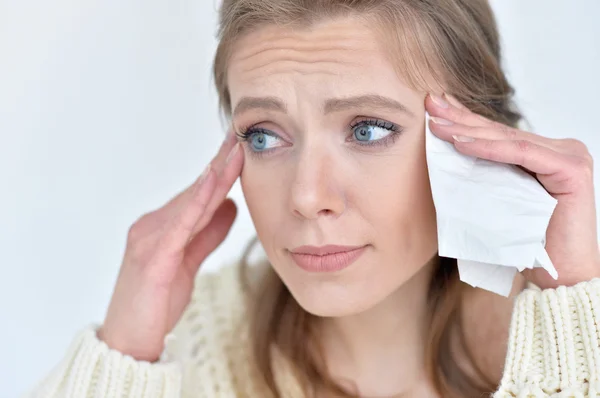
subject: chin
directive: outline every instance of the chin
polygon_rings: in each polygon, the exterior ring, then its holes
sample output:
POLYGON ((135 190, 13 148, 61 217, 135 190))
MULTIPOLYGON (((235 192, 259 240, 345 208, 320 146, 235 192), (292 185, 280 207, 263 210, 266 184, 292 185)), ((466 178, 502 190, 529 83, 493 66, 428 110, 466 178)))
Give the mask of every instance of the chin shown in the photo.
POLYGON ((354 302, 349 302, 341 300, 330 300, 326 301, 310 300, 300 300, 296 299, 300 306, 307 312, 318 317, 323 317, 336 318, 350 316, 359 314, 374 306, 377 303, 368 303, 362 302, 358 303, 354 302))
POLYGON ((368 310, 374 307, 381 302, 395 290, 392 286, 388 289, 382 289, 381 285, 368 288, 362 283, 358 284, 348 283, 339 280, 335 281, 307 280, 301 281, 295 280, 288 284, 284 278, 285 283, 293 297, 304 310, 316 316, 323 317, 344 317, 358 314, 368 310))

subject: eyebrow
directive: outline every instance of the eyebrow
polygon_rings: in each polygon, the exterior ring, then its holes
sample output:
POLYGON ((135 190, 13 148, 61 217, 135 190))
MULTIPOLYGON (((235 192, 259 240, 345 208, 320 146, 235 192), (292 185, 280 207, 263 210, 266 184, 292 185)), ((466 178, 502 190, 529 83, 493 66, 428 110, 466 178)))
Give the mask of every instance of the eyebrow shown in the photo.
POLYGON ((405 113, 411 116, 416 116, 408 108, 399 102, 391 98, 374 94, 368 94, 370 95, 365 95, 343 98, 335 98, 329 99, 325 102, 324 109, 325 114, 347 110, 366 107, 405 113))
MULTIPOLYGON (((374 94, 340 98, 332 98, 325 101, 323 108, 323 113, 327 114, 346 110, 366 107, 405 113, 413 117, 416 116, 406 106, 391 98, 374 94)), ((242 97, 236 106, 233 112, 234 117, 238 116, 251 110, 266 110, 287 113, 287 107, 283 101, 276 97, 242 97)))
POLYGON ((233 112, 233 116, 235 117, 252 110, 268 110, 275 111, 283 113, 287 113, 287 108, 283 101, 276 97, 242 97, 236 106, 233 112))

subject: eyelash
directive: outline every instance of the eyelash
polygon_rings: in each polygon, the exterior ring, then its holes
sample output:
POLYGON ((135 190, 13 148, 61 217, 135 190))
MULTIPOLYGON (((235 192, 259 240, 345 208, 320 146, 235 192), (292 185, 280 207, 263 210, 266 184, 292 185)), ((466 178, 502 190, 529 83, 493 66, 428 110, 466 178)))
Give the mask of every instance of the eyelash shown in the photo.
MULTIPOLYGON (((248 145, 249 142, 252 135, 260 133, 271 136, 277 136, 268 130, 258 127, 251 126, 247 127, 243 127, 239 129, 241 130, 235 134, 242 141, 248 145)), ((249 151, 252 156, 259 158, 267 154, 276 149, 277 148, 268 149, 263 151, 257 151, 251 150, 249 151)))
POLYGON ((364 146, 389 146, 394 143, 399 134, 402 130, 400 127, 390 122, 378 119, 362 119, 350 125, 350 127, 352 130, 358 127, 365 126, 371 126, 380 127, 392 132, 385 137, 378 140, 371 141, 370 143, 358 144, 364 146))
MULTIPOLYGON (((351 130, 363 126, 371 126, 380 127, 390 131, 391 133, 383 138, 366 143, 356 144, 361 147, 374 147, 379 146, 384 147, 388 147, 394 144, 399 136, 403 129, 393 123, 378 119, 363 119, 353 123, 349 126, 351 130)), ((267 135, 280 138, 275 134, 267 129, 251 126, 240 128, 236 134, 240 139, 242 141, 247 143, 253 135, 261 133, 267 135)), ((261 151, 249 151, 254 155, 258 157, 265 155, 277 148, 273 148, 261 151)))

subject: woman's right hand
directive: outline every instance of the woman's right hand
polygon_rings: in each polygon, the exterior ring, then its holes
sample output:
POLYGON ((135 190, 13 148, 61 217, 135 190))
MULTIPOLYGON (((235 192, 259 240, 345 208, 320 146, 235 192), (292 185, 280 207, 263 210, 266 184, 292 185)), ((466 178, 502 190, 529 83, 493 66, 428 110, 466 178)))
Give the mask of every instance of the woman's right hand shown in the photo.
POLYGON ((139 360, 154 361, 158 360, 164 348, 164 338, 173 328, 183 313, 191 298, 195 277, 201 263, 225 238, 235 218, 237 210, 233 201, 225 198, 241 171, 243 163, 243 153, 233 133, 229 132, 218 153, 200 178, 162 207, 139 218, 129 229, 125 254, 103 325, 98 330, 98 337, 110 347, 139 360))

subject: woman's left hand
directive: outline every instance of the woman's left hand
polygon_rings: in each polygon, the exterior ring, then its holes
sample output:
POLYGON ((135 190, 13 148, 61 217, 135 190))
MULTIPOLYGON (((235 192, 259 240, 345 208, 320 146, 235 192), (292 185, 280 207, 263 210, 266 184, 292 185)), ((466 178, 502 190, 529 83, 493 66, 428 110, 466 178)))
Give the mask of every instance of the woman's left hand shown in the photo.
POLYGON ((463 154, 493 161, 517 165, 530 172, 558 202, 549 224, 546 235, 546 249, 558 273, 558 280, 554 280, 544 269, 536 268, 523 273, 528 280, 543 289, 563 285, 568 286, 600 276, 600 252, 597 235, 597 231, 592 158, 585 144, 575 139, 552 139, 504 125, 472 112, 453 97, 428 95, 425 101, 426 109, 432 117, 429 123, 431 132, 441 139, 454 143, 456 149, 463 154))

